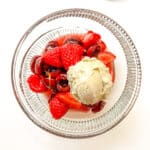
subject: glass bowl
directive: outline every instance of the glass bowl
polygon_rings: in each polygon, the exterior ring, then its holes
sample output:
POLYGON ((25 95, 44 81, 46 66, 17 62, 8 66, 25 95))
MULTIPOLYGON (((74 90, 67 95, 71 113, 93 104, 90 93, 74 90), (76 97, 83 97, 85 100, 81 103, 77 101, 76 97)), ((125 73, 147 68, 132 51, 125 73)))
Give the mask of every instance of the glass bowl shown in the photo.
POLYGON ((135 46, 130 37, 127 33, 120 25, 110 18, 103 14, 95 11, 84 9, 67 9, 52 13, 44 17, 31 26, 25 33, 18 44, 13 57, 12 66, 12 74, 11 74, 14 93, 18 102, 23 110, 32 121, 37 125, 43 129, 51 133, 66 137, 76 138, 80 138, 93 136, 104 133, 116 125, 128 114, 135 102, 137 98, 139 92, 141 81, 141 67, 139 58, 138 53, 135 46), (107 104, 101 112, 97 113, 92 113, 90 112, 86 113, 70 111, 65 115, 62 119, 58 120, 53 119, 49 111, 48 103, 44 95, 35 93, 30 90, 26 82, 28 77, 31 73, 30 68, 30 61, 33 56, 41 53, 47 42, 60 36, 64 34, 71 33, 84 33, 88 30, 92 30, 98 33, 102 36, 103 41, 105 41, 108 47, 117 57, 115 61, 115 67, 116 77, 113 88, 111 93, 107 99, 107 104))

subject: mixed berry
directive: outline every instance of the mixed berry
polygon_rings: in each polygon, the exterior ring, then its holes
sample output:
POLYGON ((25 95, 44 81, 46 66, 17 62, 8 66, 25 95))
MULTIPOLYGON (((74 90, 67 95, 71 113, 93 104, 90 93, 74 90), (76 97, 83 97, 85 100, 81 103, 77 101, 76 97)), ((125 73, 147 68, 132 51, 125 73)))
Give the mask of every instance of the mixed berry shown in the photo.
POLYGON ((72 34, 66 35, 52 41, 49 41, 45 47, 41 55, 37 55, 32 58, 30 65, 32 73, 28 78, 27 81, 30 88, 33 92, 44 93, 48 95, 48 100, 50 111, 52 115, 55 119, 59 119, 66 114, 69 109, 72 109, 80 111, 86 112, 90 110, 93 112, 98 112, 102 110, 105 105, 105 101, 101 100, 97 103, 93 105, 85 105, 80 102, 71 94, 70 89, 67 78, 67 72, 70 66, 74 65, 81 60, 85 56, 91 57, 95 57, 103 62, 107 66, 112 77, 113 83, 115 78, 114 63, 115 56, 112 52, 108 52, 106 44, 102 40, 100 35, 92 31, 88 31, 87 33, 83 34, 72 34))

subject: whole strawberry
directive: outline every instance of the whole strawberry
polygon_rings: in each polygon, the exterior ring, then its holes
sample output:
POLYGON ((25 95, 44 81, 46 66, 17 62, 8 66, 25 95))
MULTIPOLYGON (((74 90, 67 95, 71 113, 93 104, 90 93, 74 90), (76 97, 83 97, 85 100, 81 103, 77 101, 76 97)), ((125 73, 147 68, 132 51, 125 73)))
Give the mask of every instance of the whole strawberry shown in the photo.
POLYGON ((59 119, 66 114, 69 108, 66 104, 60 101, 55 97, 53 97, 50 101, 49 105, 50 109, 50 111, 52 115, 55 119, 59 119))
POLYGON ((43 55, 43 59, 42 59, 44 63, 52 66, 60 68, 61 66, 62 68, 62 64, 60 56, 61 47, 56 47, 48 51, 46 51, 43 55))
POLYGON ((65 69, 68 70, 70 66, 74 65, 79 61, 82 59, 84 51, 84 48, 81 46, 77 44, 66 44, 62 47, 61 52, 61 57, 62 63, 65 69))

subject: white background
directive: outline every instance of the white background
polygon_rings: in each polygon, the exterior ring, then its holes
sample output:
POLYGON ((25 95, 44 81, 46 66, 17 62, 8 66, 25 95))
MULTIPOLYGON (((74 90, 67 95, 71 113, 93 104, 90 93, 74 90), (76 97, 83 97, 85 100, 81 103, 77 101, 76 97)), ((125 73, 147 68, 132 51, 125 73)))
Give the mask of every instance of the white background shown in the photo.
POLYGON ((3 1, 1 0, 0 3, 0 150, 64 150, 62 149, 69 150, 100 150, 150 150, 150 107, 149 88, 148 86, 150 82, 149 66, 150 36, 150 10, 148 0, 76 0, 27 0, 23 1, 19 0, 7 0, 3 1), (28 119, 19 106, 14 96, 11 84, 11 63, 13 54, 16 46, 23 33, 36 21, 40 18, 54 11, 65 8, 84 8, 96 10, 105 14, 116 21, 129 33, 137 48, 141 59, 143 75, 140 94, 132 110, 126 118, 118 125, 110 131, 104 134, 92 138, 82 139, 68 139, 56 136, 48 133, 39 128, 28 119))

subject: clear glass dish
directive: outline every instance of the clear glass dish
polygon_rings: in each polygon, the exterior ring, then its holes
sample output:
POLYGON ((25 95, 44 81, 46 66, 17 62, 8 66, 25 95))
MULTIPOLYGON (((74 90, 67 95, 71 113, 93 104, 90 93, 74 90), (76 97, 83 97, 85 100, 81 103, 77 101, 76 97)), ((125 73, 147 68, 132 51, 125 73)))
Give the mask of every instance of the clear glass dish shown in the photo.
POLYGON ((120 25, 110 18, 105 15, 101 13, 90 10, 84 9, 67 9, 52 13, 44 17, 31 26, 25 33, 18 44, 16 49, 14 55, 12 63, 12 74, 11 74, 14 93, 18 102, 23 110, 32 121, 37 125, 43 129, 47 131, 61 136, 75 138, 80 138, 93 136, 104 133, 116 125, 128 114, 135 102, 137 98, 139 92, 141 81, 141 67, 139 58, 138 53, 134 44, 131 39, 127 33, 120 25), (117 56, 115 63, 116 79, 112 91, 107 100, 107 104, 101 112, 97 113, 84 113, 71 111, 66 114, 62 119, 58 120, 53 119, 49 111, 48 103, 44 95, 40 94, 33 93, 29 88, 26 81, 28 77, 31 73, 30 68, 30 62, 32 57, 37 54, 40 54, 48 41, 56 38, 64 34, 71 33, 83 33, 88 30, 92 30, 100 34, 110 50, 117 56))

